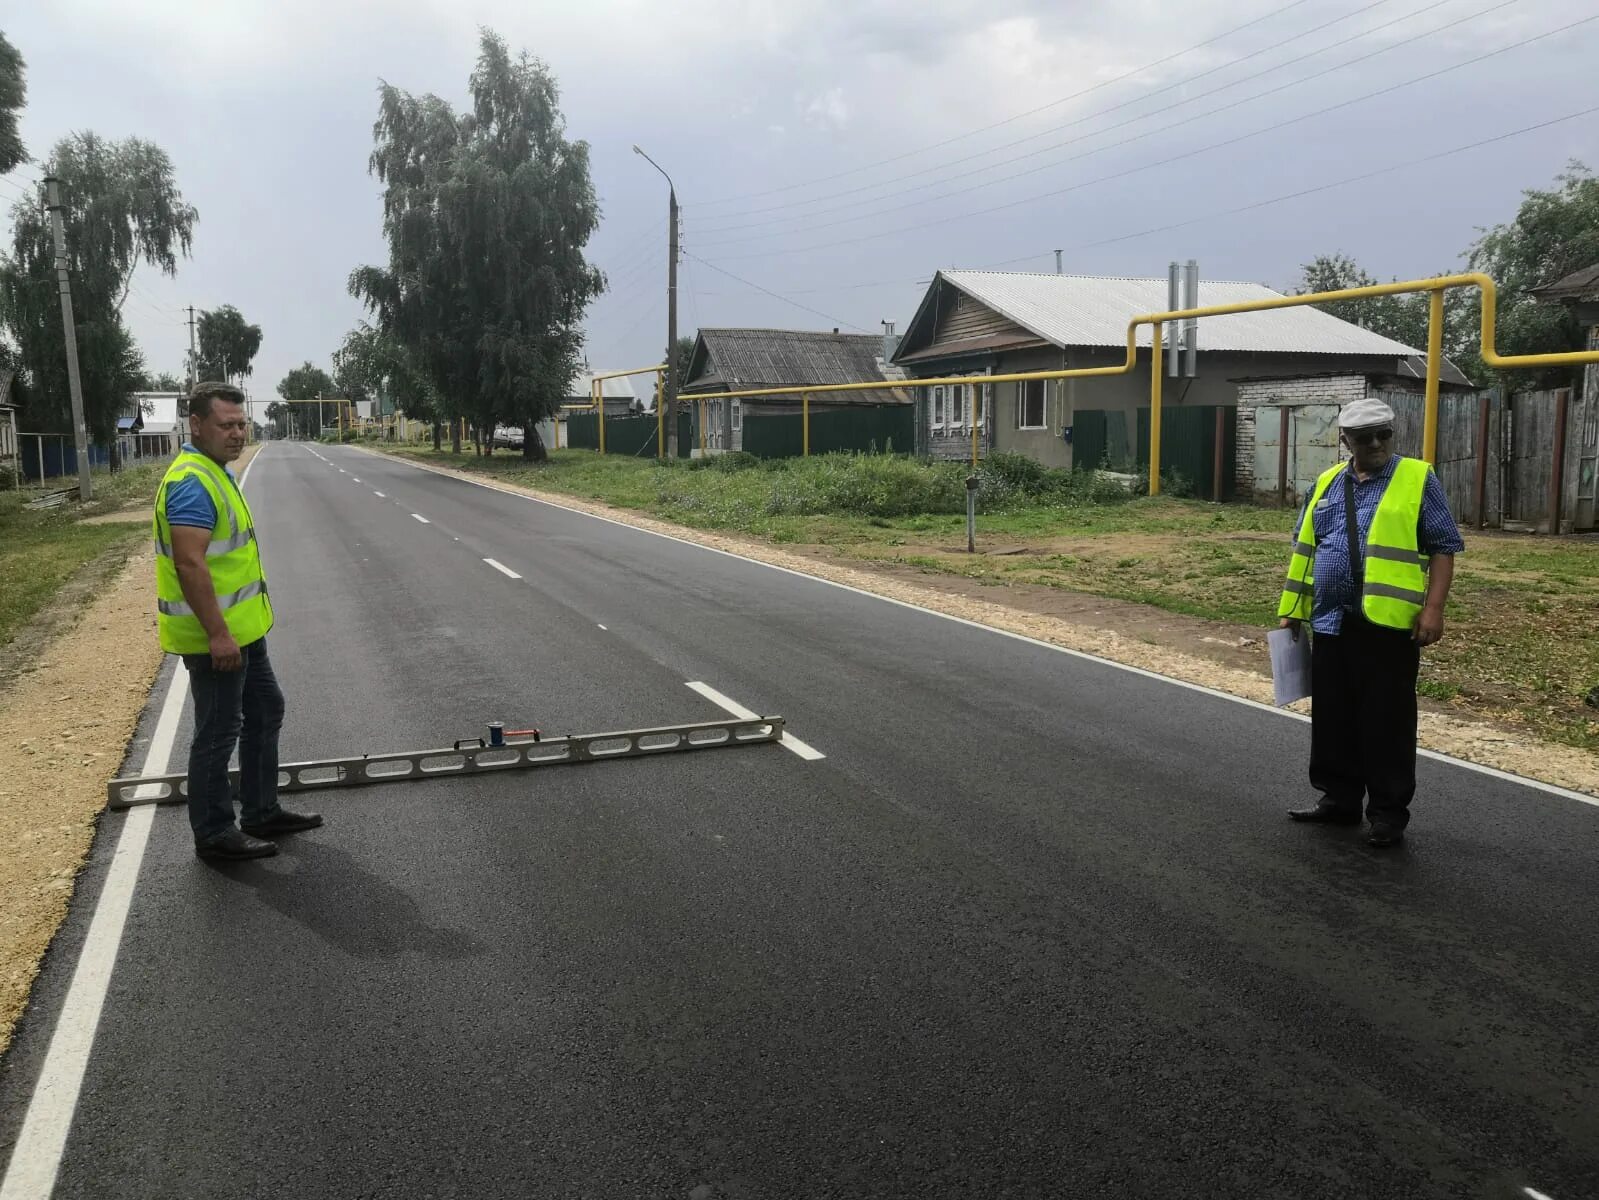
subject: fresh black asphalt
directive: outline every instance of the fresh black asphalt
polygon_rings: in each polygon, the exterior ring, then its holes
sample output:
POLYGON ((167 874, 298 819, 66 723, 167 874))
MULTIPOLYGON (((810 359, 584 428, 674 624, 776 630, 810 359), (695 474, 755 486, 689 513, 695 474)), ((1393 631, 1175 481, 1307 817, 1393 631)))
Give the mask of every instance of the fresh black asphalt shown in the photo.
MULTIPOLYGON (((1308 726, 1290 718, 348 448, 272 444, 248 479, 280 621, 268 644, 291 705, 282 745, 289 760, 444 745, 497 719, 561 734, 684 722, 720 712, 684 684, 698 679, 759 713, 778 713, 826 759, 808 762, 775 745, 311 794, 329 821, 267 861, 218 869, 195 861, 182 809, 157 814, 55 1193, 63 1197, 520 1197, 673 1198, 964 1197, 1458 1197, 1599 1197, 1599 936, 1594 919, 1599 808, 1427 759, 1410 840, 1400 852, 1373 852, 1354 831, 1291 826, 1282 809, 1303 799, 1308 726)), ((121 823, 110 813, 0 1078, 0 1163, 9 1157, 121 823)))

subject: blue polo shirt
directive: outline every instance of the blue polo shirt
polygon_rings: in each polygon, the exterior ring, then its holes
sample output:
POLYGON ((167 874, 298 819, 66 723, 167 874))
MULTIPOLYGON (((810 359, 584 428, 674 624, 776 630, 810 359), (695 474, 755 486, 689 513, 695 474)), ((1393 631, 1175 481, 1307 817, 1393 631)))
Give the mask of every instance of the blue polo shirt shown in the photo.
MULTIPOLYGON (((166 492, 166 514, 169 525, 196 527, 208 529, 214 528, 218 514, 208 492, 198 480, 190 475, 169 486, 166 492)), ((188 453, 200 453, 192 444, 184 443, 182 450, 188 453)), ((224 464, 222 469, 237 490, 237 483, 224 464)))
MULTIPOLYGON (((1344 485, 1340 476, 1327 490, 1312 515, 1317 547, 1313 565, 1314 581, 1311 629, 1318 634, 1339 634, 1345 613, 1359 612, 1362 598, 1353 578, 1346 537, 1344 485)), ((1436 474, 1430 471, 1425 483, 1417 530, 1418 550, 1423 556, 1459 554, 1465 545, 1448 506, 1447 496, 1436 474)), ((1363 557, 1373 517, 1401 456, 1393 454, 1385 467, 1366 481, 1354 476, 1356 527, 1363 557)), ((1304 519, 1303 507, 1295 527, 1295 539, 1304 519)))

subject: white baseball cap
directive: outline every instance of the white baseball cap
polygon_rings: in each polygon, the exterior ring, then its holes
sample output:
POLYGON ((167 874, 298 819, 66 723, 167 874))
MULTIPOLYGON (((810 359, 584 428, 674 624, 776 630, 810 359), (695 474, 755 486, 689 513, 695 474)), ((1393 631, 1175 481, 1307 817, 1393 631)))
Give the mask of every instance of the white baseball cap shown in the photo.
POLYGON ((1395 412, 1384 402, 1371 398, 1364 398, 1352 402, 1344 406, 1340 413, 1338 422, 1340 429, 1347 430, 1394 424, 1395 412))

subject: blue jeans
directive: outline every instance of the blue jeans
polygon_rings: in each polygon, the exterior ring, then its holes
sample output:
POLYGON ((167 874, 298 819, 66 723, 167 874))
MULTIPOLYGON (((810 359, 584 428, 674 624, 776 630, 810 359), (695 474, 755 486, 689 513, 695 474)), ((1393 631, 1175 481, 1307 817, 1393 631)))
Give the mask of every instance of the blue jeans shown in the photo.
POLYGON ((207 842, 233 829, 235 818, 228 766, 236 744, 240 755, 239 796, 244 824, 263 822, 278 812, 278 742, 286 704, 269 661, 265 638, 241 648, 242 670, 216 671, 208 654, 184 655, 195 712, 195 730, 188 763, 188 808, 196 844, 207 842))

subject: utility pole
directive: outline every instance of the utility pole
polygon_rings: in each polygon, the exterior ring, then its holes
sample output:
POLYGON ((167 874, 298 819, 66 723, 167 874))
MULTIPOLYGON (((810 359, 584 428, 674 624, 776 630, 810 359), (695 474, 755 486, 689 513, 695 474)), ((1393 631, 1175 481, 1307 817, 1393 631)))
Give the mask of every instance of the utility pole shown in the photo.
POLYGON ((675 186, 669 185, 669 222, 668 328, 667 349, 667 378, 666 393, 668 410, 672 417, 671 428, 676 431, 676 412, 679 387, 677 355, 677 271, 679 256, 679 212, 675 194, 675 186))
POLYGON ((59 179, 50 175, 44 180, 47 191, 47 206, 51 215, 59 293, 62 315, 80 488, 80 500, 86 502, 93 498, 89 466, 87 434, 78 358, 68 264, 59 192, 59 179))
POLYGON ((679 256, 679 209, 675 194, 675 185, 668 174, 638 146, 634 145, 632 149, 658 171, 669 183, 669 260, 668 283, 668 342, 664 361, 666 368, 665 405, 667 454, 671 456, 680 450, 676 447, 677 429, 677 408, 679 381, 677 374, 677 268, 679 256))
POLYGON ((189 361, 188 365, 189 389, 192 391, 196 381, 195 317, 194 308, 191 304, 188 308, 189 317, 188 321, 189 331, 189 361))

